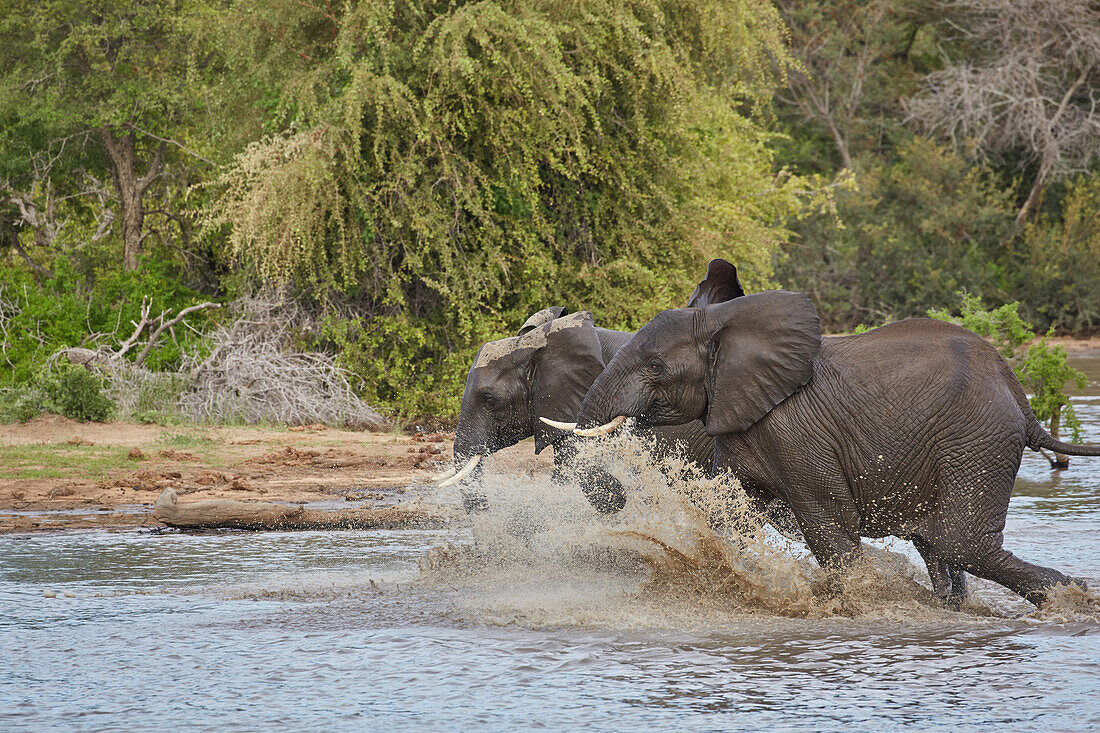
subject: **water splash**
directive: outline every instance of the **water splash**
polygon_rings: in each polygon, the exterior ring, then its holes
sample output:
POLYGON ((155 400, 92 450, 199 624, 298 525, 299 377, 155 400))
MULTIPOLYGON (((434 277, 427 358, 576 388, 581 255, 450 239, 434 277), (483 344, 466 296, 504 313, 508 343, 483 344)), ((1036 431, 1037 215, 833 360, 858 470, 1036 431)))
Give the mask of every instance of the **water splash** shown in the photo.
MULTIPOLYGON (((867 547, 861 560, 841 574, 820 569, 802 544, 784 538, 768 525, 730 474, 707 478, 701 469, 677 456, 657 456, 646 438, 623 432, 610 438, 584 442, 576 465, 599 464, 623 485, 628 500, 621 513, 599 516, 581 494, 577 475, 555 482, 547 475, 486 472, 483 486, 491 506, 489 513, 473 517, 472 542, 435 547, 422 564, 423 580, 459 589, 465 610, 481 622, 552 625, 689 626, 724 624, 736 619, 780 617, 813 619, 834 617, 927 620, 960 617, 944 610, 925 584, 927 575, 901 554, 867 547)), ((989 615, 990 609, 974 603, 973 615, 989 615)))

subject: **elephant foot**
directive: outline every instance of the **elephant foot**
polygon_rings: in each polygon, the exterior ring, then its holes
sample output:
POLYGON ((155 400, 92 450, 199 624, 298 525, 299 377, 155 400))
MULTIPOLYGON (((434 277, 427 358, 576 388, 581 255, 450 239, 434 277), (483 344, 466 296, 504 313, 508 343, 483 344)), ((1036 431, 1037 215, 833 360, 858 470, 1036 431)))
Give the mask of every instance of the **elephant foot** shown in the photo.
POLYGON ((947 571, 950 587, 945 599, 945 607, 953 611, 960 611, 962 606, 968 595, 967 591, 966 576, 965 571, 960 567, 947 565, 947 571))

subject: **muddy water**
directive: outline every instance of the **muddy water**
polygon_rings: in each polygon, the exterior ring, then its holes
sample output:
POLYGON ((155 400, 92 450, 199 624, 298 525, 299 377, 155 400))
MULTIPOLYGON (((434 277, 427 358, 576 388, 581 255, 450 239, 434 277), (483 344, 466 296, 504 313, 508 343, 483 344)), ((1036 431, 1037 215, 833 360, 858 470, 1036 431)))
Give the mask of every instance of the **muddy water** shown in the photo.
MULTIPOLYGON (((758 728, 871 731, 899 729, 1100 730, 1100 611, 1096 595, 1061 594, 1051 609, 1038 612, 991 583, 972 581, 972 602, 959 614, 937 608, 911 546, 895 539, 868 543, 869 562, 829 592, 803 547, 758 524, 732 499, 704 505, 705 515, 677 498, 691 481, 664 485, 637 460, 637 444, 618 445, 620 476, 633 491, 625 513, 613 519, 598 519, 576 495, 537 477, 488 474, 493 513, 468 527, 436 531, 200 535, 90 532, 0 538, 0 730, 149 730, 183 722, 198 729, 415 730, 528 728, 618 730, 634 726, 691 730, 758 728)), ((1071 470, 1054 475, 1039 456, 1027 454, 1010 511, 1005 544, 1023 557, 1072 573, 1100 589, 1100 458, 1074 458, 1071 470)), ((1100 442, 1100 360, 1080 360, 1092 381, 1076 402, 1090 442, 1100 442)), ((720 497, 732 485, 721 480, 703 488, 720 497)))

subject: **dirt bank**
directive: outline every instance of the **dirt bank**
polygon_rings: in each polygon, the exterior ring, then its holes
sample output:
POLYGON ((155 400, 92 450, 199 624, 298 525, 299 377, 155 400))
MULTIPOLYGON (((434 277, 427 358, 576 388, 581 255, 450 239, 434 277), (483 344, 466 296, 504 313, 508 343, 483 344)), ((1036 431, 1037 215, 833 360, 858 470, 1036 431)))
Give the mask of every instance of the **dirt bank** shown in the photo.
MULTIPOLYGON (((453 433, 398 434, 345 431, 317 426, 293 429, 147 425, 130 423, 81 423, 49 415, 24 424, 0 425, 0 532, 110 527, 160 526, 150 517, 151 507, 165 488, 173 488, 184 502, 203 499, 303 503, 328 502, 337 507, 388 506, 423 496, 433 501, 457 501, 457 489, 434 490, 429 477, 450 464, 453 433)), ((543 470, 550 462, 549 452, 537 459, 528 441, 503 452, 498 459, 507 466, 543 470)))
POLYGON ((1100 334, 1087 337, 1079 338, 1075 337, 1063 336, 1053 337, 1049 339, 1051 344, 1063 346, 1067 354, 1071 357, 1100 357, 1100 334))

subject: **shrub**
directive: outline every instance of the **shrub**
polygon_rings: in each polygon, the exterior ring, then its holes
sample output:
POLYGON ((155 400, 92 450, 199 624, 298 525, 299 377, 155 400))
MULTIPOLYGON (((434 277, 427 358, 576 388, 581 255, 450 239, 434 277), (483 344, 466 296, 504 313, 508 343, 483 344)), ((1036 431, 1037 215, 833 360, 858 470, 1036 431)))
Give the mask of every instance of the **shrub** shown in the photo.
POLYGON ((81 421, 95 421, 100 422, 108 420, 114 412, 115 405, 104 393, 104 379, 82 367, 66 364, 59 364, 55 371, 46 378, 43 385, 45 394, 48 399, 47 408, 69 418, 81 421))

